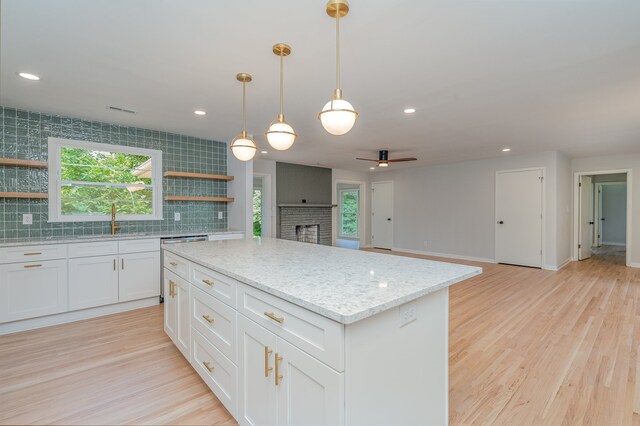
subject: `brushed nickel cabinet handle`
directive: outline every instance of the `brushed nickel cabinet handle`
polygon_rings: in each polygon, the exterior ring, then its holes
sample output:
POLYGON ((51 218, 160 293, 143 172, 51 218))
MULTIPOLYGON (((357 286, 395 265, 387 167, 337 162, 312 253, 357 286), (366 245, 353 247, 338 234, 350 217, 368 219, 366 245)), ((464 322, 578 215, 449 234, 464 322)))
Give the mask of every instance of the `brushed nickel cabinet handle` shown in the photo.
POLYGON ((31 252, 27 253, 25 253, 22 255, 27 256, 42 255, 42 252, 31 252))
POLYGON ((211 373, 213 372, 215 368, 209 364, 211 363, 207 361, 204 361, 203 364, 206 369, 211 373))
POLYGON ((35 268, 43 266, 40 264, 33 264, 31 265, 25 265, 24 268, 35 268))
POLYGON ((272 350, 267 346, 265 346, 265 377, 267 377, 268 379, 269 373, 274 369, 271 367, 269 367, 269 356, 272 352, 272 350))
POLYGON ((273 320, 281 324, 284 322, 285 318, 276 316, 274 312, 264 312, 264 315, 273 320))
POLYGON ((212 318, 208 315, 202 315, 202 318, 208 322, 209 324, 213 324, 214 323, 214 319, 212 318))
POLYGON ((210 286, 213 286, 214 285, 214 281, 212 280, 207 279, 203 279, 202 281, 205 285, 206 284, 210 286))
POLYGON ((283 360, 283 357, 279 356, 278 352, 275 355, 275 385, 278 386, 281 382, 283 378, 283 376, 279 374, 279 362, 283 360))

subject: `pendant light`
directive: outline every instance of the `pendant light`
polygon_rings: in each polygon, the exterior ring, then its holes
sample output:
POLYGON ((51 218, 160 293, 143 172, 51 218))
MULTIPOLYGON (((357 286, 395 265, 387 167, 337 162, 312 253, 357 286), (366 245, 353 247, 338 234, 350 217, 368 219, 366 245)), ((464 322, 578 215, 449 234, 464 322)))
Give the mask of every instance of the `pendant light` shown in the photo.
POLYGON ((272 122, 266 134, 267 140, 272 147, 277 150, 287 150, 292 146, 297 136, 290 125, 285 122, 283 111, 283 58, 291 53, 291 47, 285 44, 280 43, 273 46, 273 53, 280 57, 280 112, 276 120, 272 122))
POLYGON ((325 130, 334 135, 343 135, 350 131, 354 125, 357 118, 358 114, 350 103, 342 98, 342 91, 340 88, 340 46, 339 23, 340 19, 348 14, 349 10, 349 6, 346 0, 329 0, 326 6, 326 11, 329 16, 336 19, 336 88, 334 92, 332 100, 328 102, 318 116, 325 130))
POLYGON ((241 161, 250 161, 255 155, 257 149, 252 137, 247 134, 246 129, 246 83, 253 81, 251 75, 244 73, 239 73, 236 77, 238 81, 242 82, 243 92, 243 128, 242 133, 234 138, 231 145, 231 149, 234 156, 241 161))

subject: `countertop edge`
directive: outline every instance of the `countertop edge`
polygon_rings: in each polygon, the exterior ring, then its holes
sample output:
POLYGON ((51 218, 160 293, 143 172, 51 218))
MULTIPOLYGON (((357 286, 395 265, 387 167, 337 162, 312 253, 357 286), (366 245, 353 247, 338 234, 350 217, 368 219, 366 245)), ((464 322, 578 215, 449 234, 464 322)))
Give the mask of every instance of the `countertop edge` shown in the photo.
POLYGON ((477 269, 473 271, 456 278, 449 280, 439 284, 398 298, 357 313, 349 315, 342 315, 318 306, 292 295, 246 278, 214 265, 203 262, 191 256, 179 252, 169 245, 165 250, 190 261, 224 275, 228 276, 254 288, 258 289, 315 313, 344 325, 348 325, 375 315, 387 310, 451 286, 455 284, 483 273, 483 269, 480 267, 465 265, 477 269))

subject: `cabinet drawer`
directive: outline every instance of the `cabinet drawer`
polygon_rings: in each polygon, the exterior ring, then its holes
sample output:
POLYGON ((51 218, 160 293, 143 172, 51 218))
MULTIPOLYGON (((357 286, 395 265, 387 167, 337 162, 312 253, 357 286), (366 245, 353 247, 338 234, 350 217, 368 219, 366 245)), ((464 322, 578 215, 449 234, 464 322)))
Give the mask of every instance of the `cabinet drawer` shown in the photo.
POLYGON ((192 316, 191 325, 197 330, 228 358, 232 361, 236 363, 236 311, 212 296, 195 287, 191 290, 191 308, 192 316))
POLYGON ((30 262, 48 260, 63 259, 67 257, 67 246, 62 244, 52 244, 50 245, 20 246, 18 247, 6 247, 0 248, 0 264, 23 262, 30 262))
POLYGON ((160 239, 142 239, 140 240, 126 240, 118 242, 118 249, 120 254, 141 252, 154 251, 160 251, 160 239))
POLYGON ((187 261, 166 251, 163 251, 164 258, 163 263, 165 268, 186 280, 189 280, 189 265, 187 261))
POLYGON ((196 264, 191 264, 191 282, 198 288, 213 296, 230 306, 234 308, 236 307, 236 295, 237 287, 239 283, 235 280, 222 274, 215 272, 196 264))
POLYGON ((118 241, 105 241, 103 242, 96 242, 78 243, 70 244, 68 247, 68 254, 69 258, 74 258, 98 256, 118 254, 118 241))
POLYGON ((236 417, 237 385, 237 367, 196 330, 192 330, 192 365, 209 387, 234 417, 236 417))
POLYGON ((344 360, 342 356, 344 345, 344 329, 343 325, 276 297, 244 284, 238 284, 238 311, 254 321, 340 372, 344 371, 344 360))

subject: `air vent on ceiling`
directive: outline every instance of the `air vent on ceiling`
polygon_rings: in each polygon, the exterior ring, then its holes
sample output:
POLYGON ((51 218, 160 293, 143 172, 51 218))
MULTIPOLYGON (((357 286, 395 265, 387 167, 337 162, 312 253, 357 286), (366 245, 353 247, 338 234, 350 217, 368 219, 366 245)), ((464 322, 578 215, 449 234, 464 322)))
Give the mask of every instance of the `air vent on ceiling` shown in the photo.
POLYGON ((128 109, 114 106, 107 106, 108 111, 109 110, 121 112, 131 114, 137 114, 137 112, 133 110, 128 109))

